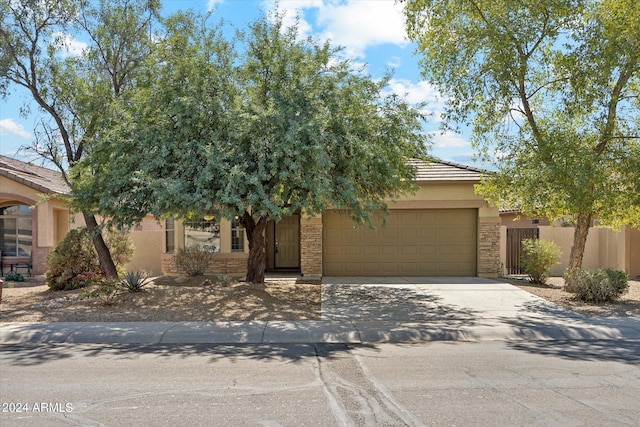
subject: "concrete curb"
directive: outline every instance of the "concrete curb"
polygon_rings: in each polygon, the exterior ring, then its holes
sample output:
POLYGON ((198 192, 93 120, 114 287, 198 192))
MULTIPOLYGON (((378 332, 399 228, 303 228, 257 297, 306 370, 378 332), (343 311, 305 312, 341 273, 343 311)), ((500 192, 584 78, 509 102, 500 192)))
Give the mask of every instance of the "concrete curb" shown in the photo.
POLYGON ((0 344, 48 344, 71 343, 114 344, 237 344, 342 343, 357 344, 390 342, 397 343, 407 343, 441 341, 463 341, 467 342, 496 341, 602 340, 640 340, 640 318, 597 318, 566 321, 554 321, 550 319, 531 319, 521 322, 508 322, 498 319, 484 319, 464 325, 449 325, 449 319, 445 322, 365 321, 338 321, 330 320, 306 321, 228 322, 115 322, 93 323, 70 322, 48 323, 7 323, 0 325, 0 344))

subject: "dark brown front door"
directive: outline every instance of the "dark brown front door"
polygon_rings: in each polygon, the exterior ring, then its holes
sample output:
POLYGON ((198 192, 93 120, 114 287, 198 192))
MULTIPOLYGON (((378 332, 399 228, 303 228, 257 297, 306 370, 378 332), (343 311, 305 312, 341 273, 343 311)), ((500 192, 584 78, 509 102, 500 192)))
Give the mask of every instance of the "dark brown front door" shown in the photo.
POLYGON ((292 269, 300 267, 300 224, 298 215, 293 215, 284 217, 275 224, 275 263, 274 267, 277 269, 292 269))

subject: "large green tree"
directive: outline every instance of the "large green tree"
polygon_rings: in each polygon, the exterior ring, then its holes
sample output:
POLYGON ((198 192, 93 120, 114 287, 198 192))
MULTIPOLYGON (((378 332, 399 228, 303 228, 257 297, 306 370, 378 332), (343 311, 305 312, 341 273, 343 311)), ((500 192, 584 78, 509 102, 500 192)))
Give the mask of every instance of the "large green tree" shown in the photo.
MULTIPOLYGON (((68 169, 90 153, 94 140, 104 133, 108 124, 106 107, 114 98, 124 98, 127 86, 136 79, 136 70, 151 50, 151 27, 159 7, 158 1, 141 0, 59 1, 23 0, 19 1, 1 1, 0 6, 0 94, 4 95, 17 88, 25 88, 30 97, 26 107, 34 103, 42 114, 33 145, 24 147, 57 166, 71 189, 73 198, 75 182, 68 169), (82 52, 70 52, 70 42, 74 40, 84 47, 82 52)), ((82 213, 86 224, 91 233, 101 266, 108 275, 117 275, 117 271, 93 211, 85 208, 82 213)))
POLYGON ((624 223, 640 226, 640 2, 632 0, 527 0, 518 2, 498 0, 406 0, 405 5, 406 25, 410 38, 418 43, 424 75, 448 97, 446 123, 453 127, 463 122, 473 126, 473 143, 482 155, 497 158, 498 172, 486 178, 478 188, 479 193, 500 206, 543 215, 551 219, 570 219, 576 225, 569 269, 580 268, 589 229, 596 218, 604 225, 617 226, 624 223))
POLYGON ((427 144, 421 129, 421 114, 397 96, 382 96, 387 80, 375 80, 339 58, 337 49, 310 39, 299 39, 297 26, 285 27, 280 16, 274 14, 262 17, 231 39, 222 37, 221 30, 190 14, 178 14, 167 20, 158 55, 149 65, 147 77, 139 81, 138 96, 129 102, 113 105, 114 123, 104 141, 83 166, 86 179, 83 201, 121 224, 134 224, 149 212, 157 216, 200 216, 210 211, 227 218, 237 218, 246 231, 249 244, 247 281, 258 284, 264 281, 265 259, 264 231, 268 222, 296 212, 312 215, 331 207, 349 209, 354 220, 365 222, 374 211, 385 207, 384 200, 411 189, 414 171, 406 159, 425 157, 427 144))

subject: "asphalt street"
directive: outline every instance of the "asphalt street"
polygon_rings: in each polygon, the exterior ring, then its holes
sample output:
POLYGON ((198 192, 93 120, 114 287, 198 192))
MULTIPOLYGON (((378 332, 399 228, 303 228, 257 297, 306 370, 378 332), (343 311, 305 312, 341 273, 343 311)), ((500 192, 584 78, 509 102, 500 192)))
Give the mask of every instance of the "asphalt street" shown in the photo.
POLYGON ((330 278, 323 282, 322 317, 315 321, 226 322, 0 323, 0 426, 400 426, 640 426, 640 318, 587 318, 504 283, 478 278, 330 278))
POLYGON ((640 340, 616 341, 518 341, 390 343, 364 344, 272 344, 268 345, 174 344, 2 344, 0 356, 1 426, 12 426, 305 426, 419 426, 423 425, 456 426, 639 426, 640 421, 640 340))

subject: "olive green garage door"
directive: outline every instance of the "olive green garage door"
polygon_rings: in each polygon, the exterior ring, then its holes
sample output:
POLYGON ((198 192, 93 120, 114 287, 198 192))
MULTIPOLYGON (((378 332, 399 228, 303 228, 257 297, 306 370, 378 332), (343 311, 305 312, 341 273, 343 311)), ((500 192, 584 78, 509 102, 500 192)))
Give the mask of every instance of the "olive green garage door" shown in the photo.
POLYGON ((323 275, 328 276, 403 276, 476 276, 477 209, 414 209, 410 210, 391 210, 385 227, 378 226, 375 231, 364 225, 354 228, 354 224, 343 211, 327 211, 323 217, 323 275))

